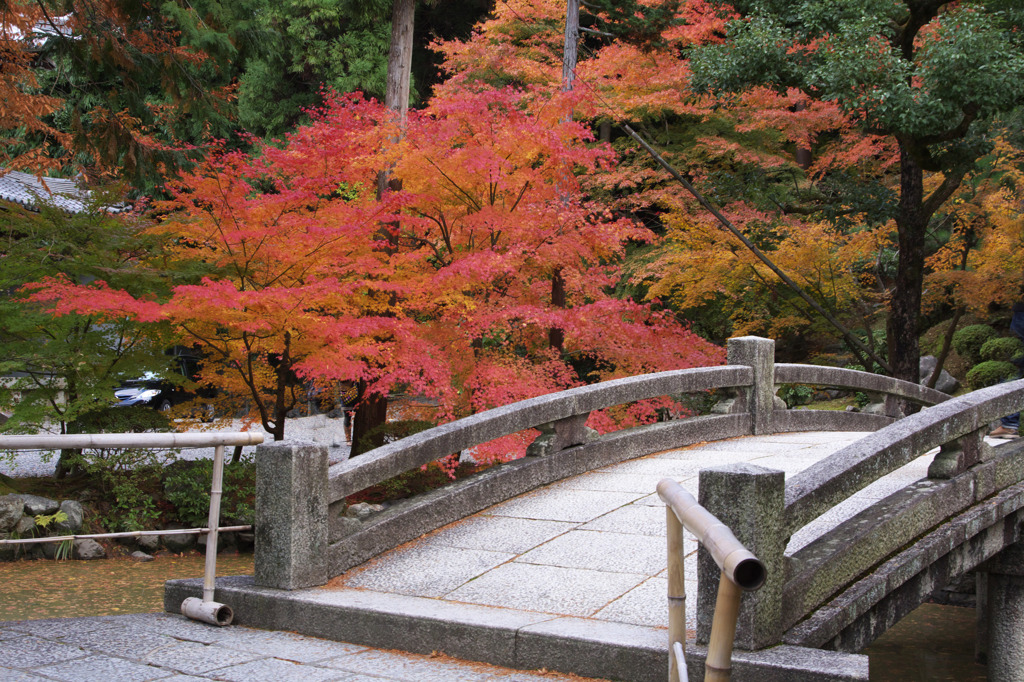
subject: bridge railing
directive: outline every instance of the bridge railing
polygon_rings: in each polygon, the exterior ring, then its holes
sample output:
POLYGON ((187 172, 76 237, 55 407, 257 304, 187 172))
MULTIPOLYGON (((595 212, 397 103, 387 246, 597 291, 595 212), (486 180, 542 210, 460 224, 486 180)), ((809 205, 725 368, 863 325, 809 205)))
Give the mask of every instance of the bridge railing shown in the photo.
MULTIPOLYGON (((1024 448, 1013 442, 993 448, 983 440, 993 421, 1024 406, 1024 381, 1016 381, 972 392, 903 419, 852 444, 792 477, 785 485, 781 532, 788 537, 875 481, 935 449, 940 449, 929 467, 927 478, 882 500, 834 528, 827 535, 809 543, 789 556, 789 577, 781 587, 781 628, 785 633, 862 576, 925 536, 933 536, 941 557, 963 543, 975 543, 959 562, 972 562, 968 569, 1000 551, 1004 543, 978 540, 995 523, 997 536, 1018 533, 1012 520, 1024 504, 1024 496, 1012 492, 1024 481, 1024 448), (956 520, 974 508, 974 518, 956 520), (1002 518, 1010 525, 1003 529, 1002 518)), ((790 633, 791 641, 820 647, 873 607, 883 595, 914 579, 923 566, 888 578, 888 587, 872 600, 865 596, 843 614, 821 615, 790 633)), ((846 633, 844 649, 866 645, 879 631, 846 633)))
POLYGON ((442 425, 328 467, 325 449, 310 445, 282 443, 264 446, 263 513, 257 508, 257 539, 262 526, 268 534, 256 551, 256 582, 261 585, 291 589, 316 585, 397 545, 541 485, 618 462, 703 441, 782 431, 818 430, 873 431, 895 421, 895 415, 788 409, 775 394, 781 383, 806 383, 868 391, 931 405, 948 399, 946 394, 906 382, 855 371, 823 367, 774 364, 774 341, 746 336, 729 341, 727 365, 658 373, 610 381, 526 400, 442 425), (436 490, 390 504, 385 510, 358 518, 346 514, 348 496, 433 461, 529 428, 540 428, 542 433, 524 458, 496 466, 436 490), (592 411, 665 395, 692 394, 719 388, 734 394, 707 415, 657 423, 596 436, 584 424, 592 411))

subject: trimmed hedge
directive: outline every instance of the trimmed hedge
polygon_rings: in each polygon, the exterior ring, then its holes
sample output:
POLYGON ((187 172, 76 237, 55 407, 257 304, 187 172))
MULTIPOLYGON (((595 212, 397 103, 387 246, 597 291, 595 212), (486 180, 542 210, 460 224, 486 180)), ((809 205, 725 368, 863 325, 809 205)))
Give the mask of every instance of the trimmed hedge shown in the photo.
POLYGON ((1015 379, 1018 374, 1018 368, 1011 362, 991 360, 976 365, 966 374, 966 382, 971 389, 975 390, 997 384, 1003 381, 1015 379))
POLYGON ((966 359, 972 364, 976 364, 982 361, 980 352, 983 345, 988 341, 997 337, 998 335, 995 329, 988 325, 982 324, 975 324, 963 328, 955 332, 952 341, 953 348, 962 358, 966 359))

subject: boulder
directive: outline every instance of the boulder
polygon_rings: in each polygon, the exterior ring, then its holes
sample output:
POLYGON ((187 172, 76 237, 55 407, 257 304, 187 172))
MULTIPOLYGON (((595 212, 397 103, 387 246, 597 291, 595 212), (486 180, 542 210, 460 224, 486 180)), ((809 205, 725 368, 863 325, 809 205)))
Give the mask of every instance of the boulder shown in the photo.
POLYGON ((238 547, 239 551, 248 550, 254 548, 254 533, 250 531, 241 531, 237 533, 238 547))
POLYGON ((348 517, 362 520, 385 509, 382 505, 364 502, 349 505, 344 514, 348 517))
MULTIPOLYGON (((236 544, 236 539, 233 532, 227 532, 225 533, 218 533, 218 544, 217 549, 218 553, 235 550, 236 544)), ((196 548, 201 552, 205 554, 207 549, 209 534, 203 534, 198 537, 196 541, 196 548)))
POLYGON ((24 504, 18 495, 7 495, 0 498, 0 532, 10 532, 17 526, 23 515, 24 504))
MULTIPOLYGON (((166 549, 174 553, 181 553, 187 551, 195 546, 197 537, 193 534, 178 533, 160 536, 163 544, 166 549)), ((181 529, 185 527, 178 524, 170 524, 165 529, 172 530, 181 529)))
MULTIPOLYGON (((16 559, 18 554, 18 545, 2 544, 4 545, 0 545, 0 561, 12 561, 16 559)), ((9 534, 4 532, 0 532, 0 539, 9 539, 9 534)))
POLYGON ((136 538, 136 543, 139 549, 143 552, 150 554, 154 553, 159 548, 160 542, 160 536, 152 535, 143 535, 136 538))
POLYGON ((107 555, 105 550, 99 543, 94 540, 86 538, 73 541, 72 557, 81 560, 105 559, 107 555))
POLYGON ((153 556, 142 551, 136 551, 133 552, 130 556, 131 559, 140 562, 147 562, 155 560, 153 556))
POLYGON ((29 537, 36 526, 35 519, 29 516, 23 516, 15 527, 13 532, 19 537, 24 538, 29 537))
POLYGON ((55 523, 53 526, 54 532, 58 534, 75 534, 81 529, 84 519, 84 508, 79 502, 72 500, 66 500, 60 503, 59 510, 64 512, 67 516, 67 520, 55 523))
MULTIPOLYGON (((954 394, 960 387, 960 382, 944 369, 940 373, 934 389, 949 394, 954 394)), ((919 368, 922 385, 927 385, 929 378, 934 371, 937 365, 937 358, 929 355, 920 357, 919 368)))
POLYGON ((63 542, 47 542, 38 544, 41 547, 44 558, 52 560, 56 558, 57 551, 61 546, 63 542))
POLYGON ((51 515, 58 511, 59 507, 58 501, 40 496, 28 494, 20 494, 14 496, 22 498, 24 505, 24 513, 30 516, 45 515, 51 515))

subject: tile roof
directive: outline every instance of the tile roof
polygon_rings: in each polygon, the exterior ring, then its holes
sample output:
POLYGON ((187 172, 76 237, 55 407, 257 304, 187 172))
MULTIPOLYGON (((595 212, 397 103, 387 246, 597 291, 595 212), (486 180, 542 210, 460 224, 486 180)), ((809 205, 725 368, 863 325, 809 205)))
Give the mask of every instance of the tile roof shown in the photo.
MULTIPOLYGON (((14 171, 10 171, 0 176, 0 199, 17 203, 33 210, 40 200, 71 213, 79 213, 86 210, 90 197, 90 192, 79 187, 73 180, 47 177, 38 178, 30 174, 14 171)), ((124 209, 120 207, 108 207, 107 211, 116 212, 124 209)))

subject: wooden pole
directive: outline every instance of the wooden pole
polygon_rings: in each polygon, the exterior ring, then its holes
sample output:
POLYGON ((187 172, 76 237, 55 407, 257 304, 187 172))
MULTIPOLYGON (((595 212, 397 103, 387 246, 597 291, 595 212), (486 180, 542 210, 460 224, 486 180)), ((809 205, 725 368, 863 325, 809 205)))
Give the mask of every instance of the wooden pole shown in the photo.
POLYGON ((742 592, 742 588, 732 581, 723 570, 721 575, 705 667, 705 682, 728 682, 731 675, 731 657, 742 592))
POLYGON ((724 228, 740 241, 756 257, 768 267, 796 294, 836 329, 850 345, 854 346, 870 358, 887 372, 892 374, 892 367, 849 331, 842 323, 819 304, 801 287, 770 259, 697 190, 677 169, 670 164, 648 143, 628 125, 623 123, 621 127, 623 131, 644 148, 646 152, 694 197, 702 207, 713 215, 724 228))
MULTIPOLYGON (((666 506, 667 548, 668 570, 669 648, 671 653, 669 657, 669 681, 674 682, 680 678, 676 649, 676 644, 680 644, 680 651, 685 652, 686 629, 685 612, 686 597, 685 592, 684 547, 683 526, 670 506, 666 506)), ((685 658, 682 662, 685 669, 685 658)))
POLYGON ((215 449, 211 489, 211 497, 208 521, 209 532, 207 537, 204 578, 203 602, 212 602, 214 599, 219 518, 223 484, 224 446, 219 444, 215 449))

